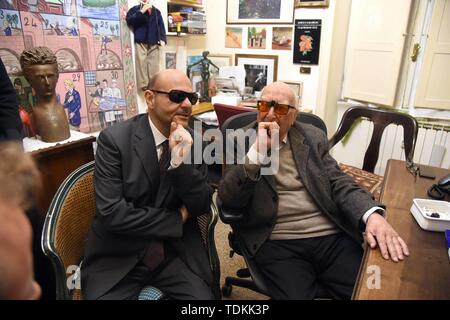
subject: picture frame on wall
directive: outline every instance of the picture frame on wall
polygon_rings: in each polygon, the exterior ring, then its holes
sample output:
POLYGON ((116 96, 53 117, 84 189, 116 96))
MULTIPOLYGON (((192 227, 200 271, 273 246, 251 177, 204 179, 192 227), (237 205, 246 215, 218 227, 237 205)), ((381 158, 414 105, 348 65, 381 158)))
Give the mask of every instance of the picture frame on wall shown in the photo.
POLYGON ((176 69, 177 67, 177 58, 176 51, 165 51, 164 58, 164 63, 165 69, 176 69))
POLYGON ((242 54, 235 54, 235 66, 244 66, 246 75, 245 82, 245 86, 248 88, 252 88, 254 94, 256 92, 261 92, 264 87, 269 84, 277 81, 278 63, 278 55, 264 55, 242 54))
POLYGON ((327 8, 328 6, 329 8, 329 0, 295 0, 295 8, 306 7, 327 8))
MULTIPOLYGON (((213 63, 218 67, 220 68, 223 67, 232 66, 233 62, 232 63, 233 55, 231 54, 217 54, 211 53, 213 54, 209 54, 208 57, 211 61, 213 63)), ((209 69, 211 70, 214 76, 218 76, 218 72, 215 72, 214 68, 209 69)))
POLYGON ((251 1, 237 0, 227 0, 227 24, 292 24, 294 20, 294 0, 255 0, 251 1))
POLYGON ((299 81, 281 80, 280 81, 285 83, 293 90, 295 94, 298 99, 298 106, 302 106, 303 85, 303 82, 299 81))

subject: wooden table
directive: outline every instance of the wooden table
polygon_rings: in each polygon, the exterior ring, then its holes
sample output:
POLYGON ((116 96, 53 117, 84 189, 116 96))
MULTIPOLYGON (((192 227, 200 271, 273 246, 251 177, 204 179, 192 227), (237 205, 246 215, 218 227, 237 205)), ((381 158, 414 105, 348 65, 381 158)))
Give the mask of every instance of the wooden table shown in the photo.
POLYGON ((80 166, 93 160, 94 160, 93 143, 96 140, 95 137, 88 137, 83 139, 31 152, 31 154, 35 160, 42 176, 43 187, 38 200, 38 205, 41 215, 45 217, 50 204, 59 186, 70 173, 80 166))
POLYGON ((193 106, 191 115, 197 115, 206 112, 211 111, 215 110, 214 109, 213 105, 209 102, 202 102, 198 104, 194 106, 193 106))
POLYGON ((374 250, 368 249, 365 252, 353 295, 353 299, 400 299, 450 299, 450 261, 448 255, 444 233, 428 231, 421 229, 410 212, 413 198, 427 198, 427 189, 434 183, 444 176, 450 173, 450 170, 439 168, 433 168, 436 178, 435 180, 413 176, 406 168, 404 161, 394 160, 389 160, 381 195, 381 202, 387 206, 387 220, 407 243, 411 254, 402 262, 396 263, 384 260, 381 256, 379 249, 374 250), (380 289, 369 289, 368 283, 373 284, 374 269, 370 266, 379 267, 381 272, 380 289))

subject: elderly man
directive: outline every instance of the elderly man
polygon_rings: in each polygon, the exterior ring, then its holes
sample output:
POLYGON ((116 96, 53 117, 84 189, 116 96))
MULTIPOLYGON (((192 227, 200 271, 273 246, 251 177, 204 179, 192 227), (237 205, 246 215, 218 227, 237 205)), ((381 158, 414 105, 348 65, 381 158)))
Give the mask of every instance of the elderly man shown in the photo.
POLYGON ((178 70, 166 70, 158 73, 152 78, 145 93, 148 112, 106 129, 99 134, 95 173, 95 186, 97 210, 88 239, 85 258, 82 264, 82 292, 86 299, 137 299, 140 291, 146 285, 155 286, 171 299, 212 299, 212 275, 206 251, 201 239, 196 217, 209 211, 212 192, 206 181, 207 167, 203 164, 190 164, 186 159, 191 156, 192 132, 187 126, 192 107, 197 101, 197 95, 192 91, 189 79, 178 70))
POLYGON ((258 105, 259 112, 257 122, 243 129, 257 128, 256 141, 245 151, 243 164, 229 165, 219 187, 219 204, 222 210, 221 216, 224 221, 232 224, 236 236, 240 237, 263 274, 270 295, 276 299, 311 299, 315 297, 320 282, 335 299, 347 299, 351 297, 363 252, 361 245, 364 231, 372 249, 378 244, 384 258, 398 262, 408 255, 408 247, 382 216, 384 210, 381 204, 373 200, 370 194, 361 188, 348 176, 340 170, 335 160, 329 155, 327 138, 324 132, 314 126, 297 122, 296 98, 293 92, 285 83, 274 83, 264 89, 258 105), (279 169, 266 176, 260 163, 266 163, 267 158, 262 157, 260 150, 271 149, 273 137, 279 138, 279 169))

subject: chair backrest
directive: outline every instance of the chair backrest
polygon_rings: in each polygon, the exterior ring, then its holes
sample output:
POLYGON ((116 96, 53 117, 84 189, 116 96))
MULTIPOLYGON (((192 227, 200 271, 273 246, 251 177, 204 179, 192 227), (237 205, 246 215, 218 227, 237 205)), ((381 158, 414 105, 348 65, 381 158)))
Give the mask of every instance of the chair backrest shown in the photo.
POLYGON ((330 149, 340 141, 347 133, 351 128, 354 122, 361 117, 369 119, 373 122, 374 127, 372 137, 364 157, 363 170, 368 171, 373 173, 378 159, 381 139, 385 128, 386 127, 391 124, 402 125, 404 132, 404 147, 406 160, 412 162, 418 131, 418 125, 416 119, 409 115, 393 111, 357 106, 348 109, 344 114, 336 132, 329 141, 330 149))
MULTIPOLYGON (((81 290, 75 286, 79 283, 79 267, 84 255, 86 238, 96 211, 94 183, 94 161, 82 166, 69 175, 60 186, 51 203, 44 225, 42 237, 42 247, 45 254, 50 258, 55 271, 57 291, 56 295, 57 299, 81 299, 81 290), (78 272, 72 283, 74 289, 69 289, 68 277, 75 271, 78 272)), ((218 254, 215 246, 214 233, 218 218, 218 210, 212 202, 210 212, 197 217, 197 221, 203 242, 207 250, 214 281, 213 291, 216 297, 220 300, 220 268, 218 254)))
MULTIPOLYGON (((257 116, 257 112, 253 112, 251 113, 239 114, 231 117, 227 119, 221 127, 222 131, 229 129, 238 129, 243 127, 247 125, 256 120, 257 116)), ((327 129, 325 124, 323 120, 317 116, 311 113, 299 112, 297 116, 297 121, 303 123, 307 123, 313 125, 327 133, 327 129)))
POLYGON ((93 218, 96 210, 95 202, 94 183, 94 160, 80 167, 70 174, 59 187, 50 205, 44 224, 41 243, 43 251, 50 259, 55 270, 56 282, 56 295, 57 299, 77 299, 81 298, 81 292, 79 289, 79 265, 82 260, 84 254, 85 242, 93 218), (72 285, 69 289, 70 282, 67 279, 68 276, 72 276, 72 285))
POLYGON ((217 117, 220 129, 223 125, 226 120, 231 117, 238 114, 247 113, 251 112, 256 113, 256 109, 247 108, 216 103, 215 102, 214 107, 217 117))

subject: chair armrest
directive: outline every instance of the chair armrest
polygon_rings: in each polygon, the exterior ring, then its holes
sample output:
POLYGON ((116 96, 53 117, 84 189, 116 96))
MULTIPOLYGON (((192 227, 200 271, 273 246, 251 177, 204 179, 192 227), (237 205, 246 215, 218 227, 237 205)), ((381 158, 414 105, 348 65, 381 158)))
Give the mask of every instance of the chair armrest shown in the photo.
POLYGON ((217 205, 219 213, 220 218, 224 223, 229 224, 235 224, 243 221, 244 219, 244 214, 242 210, 233 209, 229 208, 225 208, 223 207, 219 197, 217 197, 217 205))

